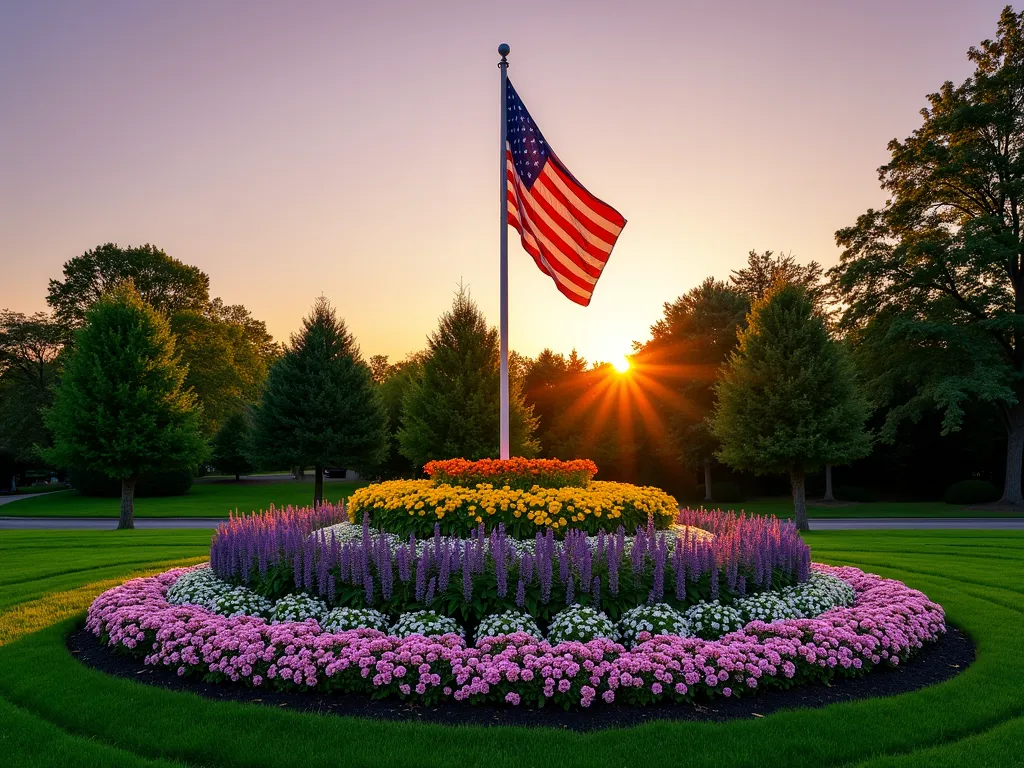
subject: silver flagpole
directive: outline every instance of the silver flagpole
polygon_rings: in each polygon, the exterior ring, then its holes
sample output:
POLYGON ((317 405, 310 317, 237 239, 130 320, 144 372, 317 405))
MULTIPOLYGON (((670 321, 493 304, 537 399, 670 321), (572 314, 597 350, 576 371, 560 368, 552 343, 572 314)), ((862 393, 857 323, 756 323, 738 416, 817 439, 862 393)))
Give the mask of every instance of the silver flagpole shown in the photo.
POLYGON ((497 49, 501 59, 498 65, 501 72, 500 166, 500 368, 500 458, 507 460, 510 456, 508 345, 508 223, 506 139, 507 117, 507 76, 509 45, 503 42, 497 49))

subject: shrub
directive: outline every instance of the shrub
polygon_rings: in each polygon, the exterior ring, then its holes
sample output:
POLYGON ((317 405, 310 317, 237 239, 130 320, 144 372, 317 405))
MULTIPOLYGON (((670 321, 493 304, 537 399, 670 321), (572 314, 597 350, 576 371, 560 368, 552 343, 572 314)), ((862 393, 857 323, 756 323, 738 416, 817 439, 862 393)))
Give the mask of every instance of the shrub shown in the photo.
MULTIPOLYGON (((135 497, 155 497, 183 495, 189 491, 193 483, 193 475, 191 470, 169 470, 167 471, 150 473, 140 476, 135 489, 135 497)), ((69 484, 84 496, 112 498, 121 497, 121 480, 96 471, 83 469, 68 469, 69 484)))
POLYGON ((270 616, 274 606, 271 601, 244 587, 235 587, 216 598, 213 604, 214 612, 230 618, 236 616, 255 616, 266 618, 270 616))
MULTIPOLYGON (((712 502, 731 503, 745 501, 745 497, 739 486, 735 483, 728 481, 713 482, 712 487, 712 502)), ((696 498, 703 501, 706 495, 706 486, 702 484, 696 488, 696 498)))
POLYGON ((587 606, 574 605, 556 614, 549 627, 548 640, 553 644, 569 641, 588 642, 597 638, 616 639, 615 626, 609 617, 604 613, 587 606))
POLYGON ((449 634, 457 634, 464 637, 464 630, 454 619, 432 611, 422 610, 402 614, 390 630, 390 634, 399 637, 407 637, 413 635, 431 636, 449 634))
POLYGON ((622 644, 629 647, 657 635, 670 635, 687 636, 690 631, 690 626, 683 614, 664 603, 650 605, 641 605, 627 611, 619 621, 617 629, 622 644), (640 639, 641 633, 648 635, 640 639))
POLYGON ((873 495, 865 488, 858 486, 840 486, 835 489, 833 496, 838 500, 865 503, 870 503, 875 501, 873 495))
POLYGON ((342 607, 330 610, 321 622, 322 630, 330 632, 342 632, 350 630, 367 628, 387 632, 389 627, 388 618, 382 613, 373 609, 359 609, 342 607))
POLYGON ((350 498, 348 509, 350 522, 358 522, 367 512, 374 527, 404 536, 414 533, 420 538, 432 535, 436 524, 444 534, 466 535, 482 523, 488 531, 503 523, 507 532, 518 538, 532 538, 537 531, 549 528, 554 530, 579 529, 595 534, 598 530, 614 531, 621 525, 630 533, 653 517, 656 528, 665 528, 673 522, 678 512, 678 501, 659 489, 622 483, 594 481, 587 488, 569 487, 531 491, 497 489, 487 485, 474 488, 434 484, 423 480, 395 480, 375 484, 356 490, 350 498))
POLYGON ((476 638, 493 637, 521 632, 542 639, 542 634, 535 620, 527 614, 515 611, 507 611, 500 614, 493 614, 486 616, 480 621, 476 633, 476 638))
POLYGON ((516 457, 507 460, 485 459, 474 461, 455 459, 428 462, 424 467, 424 472, 438 485, 452 485, 473 488, 480 484, 489 484, 498 488, 508 487, 513 490, 529 490, 535 486, 542 488, 586 487, 598 470, 596 464, 590 460, 529 459, 516 457))
POLYGON ((979 504, 993 502, 999 499, 1000 493, 996 486, 987 480, 972 478, 952 484, 946 490, 944 496, 945 503, 954 505, 979 504))
POLYGON ((737 609, 731 606, 722 605, 718 600, 697 604, 688 609, 685 614, 685 618, 689 621, 693 634, 704 639, 713 640, 743 627, 744 622, 740 613, 737 609))
POLYGON ((327 613, 328 609, 326 604, 321 600, 302 593, 295 593, 283 597, 277 600, 270 615, 271 623, 297 622, 312 619, 321 621, 327 613))
POLYGON ((215 600, 233 589, 232 585, 218 578, 209 567, 201 567, 183 574, 168 590, 167 597, 169 603, 178 605, 187 604, 202 606, 214 611, 215 600))

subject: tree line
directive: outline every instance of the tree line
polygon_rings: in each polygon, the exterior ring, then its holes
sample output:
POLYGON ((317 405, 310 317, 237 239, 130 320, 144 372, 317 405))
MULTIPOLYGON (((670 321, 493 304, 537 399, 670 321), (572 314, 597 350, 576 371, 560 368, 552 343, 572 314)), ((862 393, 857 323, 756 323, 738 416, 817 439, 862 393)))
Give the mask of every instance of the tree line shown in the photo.
MULTIPOLYGON (((512 441, 515 454, 594 458, 605 477, 648 483, 693 496, 702 477, 704 498, 723 497, 721 476, 760 491, 779 491, 784 477, 801 520, 807 485, 837 466, 844 477, 910 497, 936 493, 934 477, 982 479, 1002 485, 1001 504, 1022 506, 1021 471, 1024 458, 1024 210, 1024 13, 1002 12, 995 37, 968 51, 976 71, 960 86, 948 82, 928 98, 921 125, 909 138, 889 142, 890 161, 878 171, 889 200, 836 233, 841 260, 829 270, 782 253, 752 251, 728 280, 709 279, 666 304, 648 339, 635 343, 630 374, 620 377, 609 365, 544 350, 535 360, 512 354, 512 441)), ((121 478, 210 460, 222 470, 242 475, 256 466, 308 466, 316 472, 315 501, 322 499, 322 469, 341 464, 373 477, 412 475, 430 458, 496 456, 498 407, 497 334, 461 288, 422 351, 394 364, 381 355, 364 360, 354 339, 325 298, 316 301, 299 334, 279 346, 245 308, 210 297, 208 276, 151 245, 125 249, 108 243, 71 260, 48 288, 49 314, 0 313, 0 455, 20 464, 77 464, 121 478), (104 375, 109 390, 103 403, 79 395, 100 392, 104 375)))

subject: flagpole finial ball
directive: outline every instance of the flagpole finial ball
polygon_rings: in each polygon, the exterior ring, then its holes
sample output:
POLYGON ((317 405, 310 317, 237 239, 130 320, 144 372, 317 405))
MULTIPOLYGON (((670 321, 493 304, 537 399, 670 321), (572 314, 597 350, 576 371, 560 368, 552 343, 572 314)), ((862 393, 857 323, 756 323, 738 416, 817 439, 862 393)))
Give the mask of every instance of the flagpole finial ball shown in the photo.
POLYGON ((505 57, 510 53, 510 46, 506 43, 501 43, 498 47, 498 52, 500 56, 505 57))

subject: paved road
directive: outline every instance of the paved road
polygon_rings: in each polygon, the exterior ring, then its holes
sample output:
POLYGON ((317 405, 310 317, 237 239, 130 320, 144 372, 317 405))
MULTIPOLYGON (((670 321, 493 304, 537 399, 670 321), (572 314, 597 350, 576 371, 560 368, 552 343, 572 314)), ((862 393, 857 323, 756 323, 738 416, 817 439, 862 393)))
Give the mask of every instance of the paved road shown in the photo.
MULTIPOLYGON (((811 519, 811 530, 925 530, 948 529, 1017 530, 1024 530, 1024 518, 851 518, 847 519, 811 519)), ((103 530, 116 528, 117 520, 113 518, 46 518, 0 517, 0 529, 29 530, 57 529, 64 530, 103 530)), ((223 518, 136 518, 135 523, 138 529, 213 529, 223 518)))

